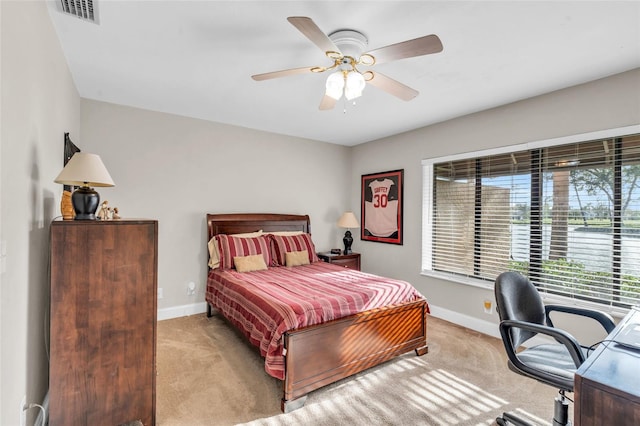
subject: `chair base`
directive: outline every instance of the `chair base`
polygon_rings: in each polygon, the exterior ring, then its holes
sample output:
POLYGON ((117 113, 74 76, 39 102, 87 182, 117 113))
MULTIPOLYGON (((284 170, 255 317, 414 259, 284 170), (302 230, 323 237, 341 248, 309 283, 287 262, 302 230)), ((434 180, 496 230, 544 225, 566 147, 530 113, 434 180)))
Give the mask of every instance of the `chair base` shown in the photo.
MULTIPOLYGON (((558 395, 554 401, 554 416, 552 420, 552 426, 571 426, 571 423, 568 419, 568 400, 565 396, 564 391, 560 390, 558 395)), ((500 426, 506 426, 510 425, 519 426, 536 426, 510 413, 505 412, 501 417, 496 418, 496 423, 500 426)))
POLYGON ((505 412, 501 417, 496 418, 496 423, 500 426, 507 426, 511 425, 520 426, 536 426, 515 416, 510 413, 505 412))

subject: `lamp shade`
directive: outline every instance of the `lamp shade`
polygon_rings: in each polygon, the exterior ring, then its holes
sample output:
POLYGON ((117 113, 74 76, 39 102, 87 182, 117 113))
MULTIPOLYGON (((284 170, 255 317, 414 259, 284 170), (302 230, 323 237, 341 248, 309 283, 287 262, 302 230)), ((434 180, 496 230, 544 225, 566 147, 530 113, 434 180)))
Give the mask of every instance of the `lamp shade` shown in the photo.
POLYGON ((344 212, 338 221, 338 227, 345 228, 358 228, 359 224, 353 212, 350 211, 344 212))
POLYGON ((111 187, 115 185, 109 173, 98 155, 89 153, 76 152, 53 182, 62 184, 78 186, 103 187, 111 187))

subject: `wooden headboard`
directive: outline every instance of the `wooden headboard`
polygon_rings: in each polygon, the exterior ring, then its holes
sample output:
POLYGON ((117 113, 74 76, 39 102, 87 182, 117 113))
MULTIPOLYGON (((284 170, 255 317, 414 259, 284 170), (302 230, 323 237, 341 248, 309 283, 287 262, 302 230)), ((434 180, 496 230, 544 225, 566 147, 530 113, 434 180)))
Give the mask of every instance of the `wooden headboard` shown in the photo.
POLYGON ((308 215, 273 214, 243 213, 236 213, 234 214, 207 214, 207 221, 208 237, 207 241, 217 234, 232 234, 252 232, 263 230, 265 233, 277 231, 302 231, 310 234, 310 220, 308 215))

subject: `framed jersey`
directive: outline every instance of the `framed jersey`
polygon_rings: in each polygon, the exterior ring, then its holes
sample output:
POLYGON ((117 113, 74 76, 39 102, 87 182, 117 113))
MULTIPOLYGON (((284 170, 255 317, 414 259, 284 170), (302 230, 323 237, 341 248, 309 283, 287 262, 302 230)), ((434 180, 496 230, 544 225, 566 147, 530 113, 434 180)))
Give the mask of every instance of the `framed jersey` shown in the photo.
POLYGON ((402 245, 403 241, 403 169, 391 171, 362 175, 361 186, 361 240, 372 241, 402 245))

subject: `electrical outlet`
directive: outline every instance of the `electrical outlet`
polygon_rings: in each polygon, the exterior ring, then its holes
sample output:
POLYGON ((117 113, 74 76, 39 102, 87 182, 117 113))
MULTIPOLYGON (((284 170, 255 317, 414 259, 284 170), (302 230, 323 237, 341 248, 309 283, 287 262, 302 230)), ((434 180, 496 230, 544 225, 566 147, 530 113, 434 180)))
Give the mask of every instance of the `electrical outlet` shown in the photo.
POLYGON ((484 312, 487 314, 492 314, 493 312, 493 305, 491 300, 484 300, 483 304, 484 308, 484 312))
POLYGON ((195 282, 189 282, 187 285, 187 295, 192 296, 190 295, 195 295, 196 286, 195 282))
POLYGON ((158 299, 162 299, 163 297, 163 288, 158 288, 157 291, 157 295, 158 299))
POLYGON ((27 413, 26 410, 27 406, 26 399, 26 395, 24 395, 20 404, 20 418, 19 416, 20 422, 20 426, 26 426, 26 417, 27 413))

